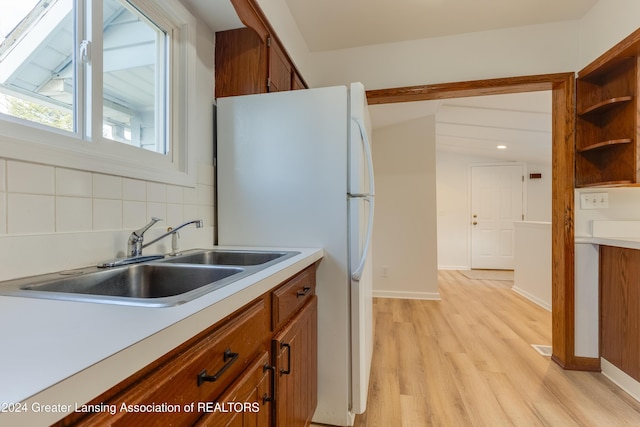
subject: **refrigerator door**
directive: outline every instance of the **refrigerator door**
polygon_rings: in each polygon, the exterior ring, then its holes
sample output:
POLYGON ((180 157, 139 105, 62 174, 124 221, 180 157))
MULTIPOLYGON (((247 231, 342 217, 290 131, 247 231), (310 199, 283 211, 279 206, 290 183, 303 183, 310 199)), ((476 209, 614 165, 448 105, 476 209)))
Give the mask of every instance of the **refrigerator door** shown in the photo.
POLYGON ((371 128, 365 91, 361 83, 353 83, 350 88, 350 117, 349 160, 349 246, 351 277, 351 411, 356 414, 363 413, 366 409, 373 345, 372 293, 372 276, 371 243, 375 205, 374 195, 375 191, 372 156, 370 140, 371 128))
POLYGON ((218 99, 218 179, 219 243, 225 245, 304 247, 323 247, 326 253, 317 271, 318 322, 318 403, 313 422, 336 425, 348 425, 353 421, 350 409, 351 393, 351 307, 349 254, 348 249, 347 149, 349 121, 347 88, 343 86, 257 95, 223 98, 218 99))
POLYGON ((350 119, 351 121, 349 139, 349 176, 348 191, 350 195, 375 195, 375 190, 373 172, 373 168, 370 138, 371 132, 371 124, 364 86, 360 83, 352 83, 350 87, 350 119))
POLYGON ((351 286, 351 347, 352 355, 351 382, 352 386, 351 395, 351 411, 356 414, 364 413, 366 407, 373 347, 372 284, 372 265, 370 239, 370 222, 374 208, 373 197, 357 197, 349 199, 350 233, 349 247, 350 246, 351 259, 362 260, 363 264, 356 281, 352 275, 351 286))

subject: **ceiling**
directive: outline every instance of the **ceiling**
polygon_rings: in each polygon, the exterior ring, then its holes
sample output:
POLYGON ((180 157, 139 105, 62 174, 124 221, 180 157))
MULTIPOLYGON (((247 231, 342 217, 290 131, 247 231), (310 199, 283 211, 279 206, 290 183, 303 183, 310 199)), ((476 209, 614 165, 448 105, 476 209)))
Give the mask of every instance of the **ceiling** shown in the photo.
POLYGON ((598 0, 400 0, 285 0, 309 48, 313 52, 452 35, 580 19, 598 0))
POLYGON ((377 129, 398 124, 435 114, 436 126, 436 149, 504 161, 519 161, 533 163, 549 164, 551 160, 551 95, 550 91, 528 93, 484 96, 453 99, 390 104, 376 104, 369 107, 373 128, 377 129), (497 145, 505 145, 506 149, 497 149, 497 145))

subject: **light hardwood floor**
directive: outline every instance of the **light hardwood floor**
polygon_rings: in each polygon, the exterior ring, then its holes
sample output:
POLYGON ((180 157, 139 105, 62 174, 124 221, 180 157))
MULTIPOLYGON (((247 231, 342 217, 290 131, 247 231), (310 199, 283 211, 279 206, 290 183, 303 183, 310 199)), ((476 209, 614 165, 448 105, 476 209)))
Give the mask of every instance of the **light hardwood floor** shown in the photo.
POLYGON ((551 345, 551 314, 510 290, 512 282, 467 279, 457 271, 440 271, 439 284, 442 301, 376 299, 374 303, 375 327, 375 345, 367 412, 356 418, 355 427, 484 426, 640 426, 640 405, 599 373, 565 371, 532 348, 531 344, 551 345))

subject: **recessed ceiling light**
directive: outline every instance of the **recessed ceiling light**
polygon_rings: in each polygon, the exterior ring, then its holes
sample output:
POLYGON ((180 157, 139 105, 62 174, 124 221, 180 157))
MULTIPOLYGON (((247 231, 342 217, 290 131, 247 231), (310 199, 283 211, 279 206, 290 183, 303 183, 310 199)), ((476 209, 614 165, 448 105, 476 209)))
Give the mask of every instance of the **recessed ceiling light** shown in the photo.
POLYGON ((505 149, 508 147, 505 145, 499 145, 495 148, 500 149, 505 149))

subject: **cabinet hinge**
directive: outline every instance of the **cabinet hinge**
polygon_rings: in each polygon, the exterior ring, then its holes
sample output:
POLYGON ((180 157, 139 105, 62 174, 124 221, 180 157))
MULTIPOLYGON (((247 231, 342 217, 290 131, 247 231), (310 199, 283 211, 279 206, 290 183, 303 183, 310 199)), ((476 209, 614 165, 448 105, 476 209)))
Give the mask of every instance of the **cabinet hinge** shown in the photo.
POLYGON ((267 78, 267 80, 266 85, 269 90, 270 87, 270 78, 267 78))
POLYGON ((271 46, 271 38, 269 35, 266 40, 266 44, 268 48, 269 47, 271 46))
POLYGON ((525 180, 524 174, 522 177, 521 175, 521 179, 523 183, 525 180))

